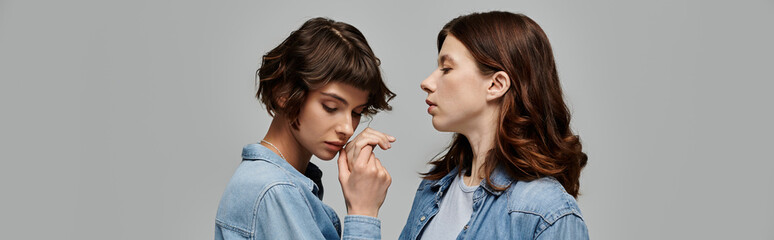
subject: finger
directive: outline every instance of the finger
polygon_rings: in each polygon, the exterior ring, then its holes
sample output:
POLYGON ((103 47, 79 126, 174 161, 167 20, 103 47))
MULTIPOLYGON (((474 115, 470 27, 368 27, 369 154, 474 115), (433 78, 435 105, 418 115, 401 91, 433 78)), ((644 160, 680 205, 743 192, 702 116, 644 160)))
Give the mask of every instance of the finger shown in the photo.
POLYGON ((377 157, 374 162, 377 166, 379 171, 379 175, 383 178, 384 182, 388 184, 387 185, 388 188, 391 183, 391 176, 387 170, 382 164, 380 160, 377 157))
POLYGON ((348 142, 346 149, 348 161, 348 165, 350 169, 350 171, 354 169, 355 164, 357 161, 360 151, 363 148, 356 147, 357 143, 353 141, 349 143, 348 142))
POLYGON ((367 129, 363 131, 365 132, 367 131, 368 133, 383 136, 388 142, 392 142, 396 141, 396 139, 395 137, 385 133, 375 130, 371 128, 367 128, 367 129))
POLYGON ((391 148, 391 143, 395 141, 395 138, 391 136, 381 132, 374 130, 368 132, 370 137, 378 139, 379 142, 379 146, 384 150, 391 148))
POLYGON ((379 158, 375 158, 374 163, 374 164, 379 170, 385 172, 383 173, 388 173, 386 169, 382 164, 381 160, 379 158))
POLYGON ((362 148, 359 154, 357 159, 356 159, 354 164, 354 168, 363 167, 367 166, 367 164, 371 161, 369 161, 373 154, 371 152, 374 148, 370 146, 365 146, 367 147, 362 148))
POLYGON ((343 148, 339 154, 338 162, 337 160, 339 171, 339 175, 340 177, 344 177, 345 179, 349 176, 350 172, 349 162, 348 160, 346 151, 343 148))
POLYGON ((375 166, 380 169, 383 169, 383 165, 382 165, 380 160, 379 158, 375 158, 373 161, 375 162, 373 162, 374 166, 375 166))
POLYGON ((374 156, 376 155, 372 153, 370 156, 368 164, 368 168, 370 168, 372 173, 374 173, 378 175, 380 171, 380 168, 378 164, 379 159, 374 156))
POLYGON ((351 170, 353 166, 355 160, 356 160, 355 156, 354 156, 357 151, 354 150, 354 143, 351 142, 347 144, 346 147, 342 149, 342 152, 345 148, 346 149, 346 154, 348 161, 348 165, 350 169, 351 170))
POLYGON ((375 146, 377 145, 384 150, 388 150, 391 146, 390 142, 388 140, 385 135, 381 134, 371 133, 365 133, 360 139, 356 140, 356 146, 358 147, 362 147, 368 145, 375 146))
POLYGON ((368 146, 369 151, 373 151, 374 147, 378 144, 378 140, 368 136, 362 136, 360 139, 356 140, 352 143, 350 143, 354 146, 349 151, 355 152, 353 153, 355 154, 351 154, 351 159, 360 159, 360 153, 364 151, 361 150, 367 148, 368 146))
POLYGON ((375 155, 374 154, 373 158, 370 163, 374 169, 377 173, 381 172, 383 168, 379 159, 375 157, 375 155))

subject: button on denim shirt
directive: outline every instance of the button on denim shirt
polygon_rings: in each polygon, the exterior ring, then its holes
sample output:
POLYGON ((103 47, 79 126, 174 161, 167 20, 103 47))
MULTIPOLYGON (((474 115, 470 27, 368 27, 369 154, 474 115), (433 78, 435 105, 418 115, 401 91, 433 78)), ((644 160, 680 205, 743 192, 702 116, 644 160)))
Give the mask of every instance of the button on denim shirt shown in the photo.
MULTIPOLYGON (((512 178, 501 168, 496 168, 490 178, 493 184, 497 186, 511 186, 503 191, 497 191, 486 185, 486 181, 482 181, 481 186, 473 193, 473 213, 469 221, 459 234, 457 239, 588 239, 588 232, 579 208, 574 198, 566 192, 561 184, 555 179, 551 177, 545 177, 531 181, 517 181, 512 178)), ((399 239, 419 239, 426 225, 438 213, 439 204, 459 169, 455 169, 439 180, 423 180, 418 187, 408 219, 399 239)))
POLYGON ((302 174, 269 149, 259 144, 249 144, 243 148, 242 155, 243 160, 228 184, 220 202, 216 216, 215 239, 340 239, 340 235, 345 239, 380 239, 380 222, 376 217, 349 215, 344 218, 344 228, 342 234, 339 218, 333 210, 321 201, 322 195, 320 190, 313 180, 302 174))

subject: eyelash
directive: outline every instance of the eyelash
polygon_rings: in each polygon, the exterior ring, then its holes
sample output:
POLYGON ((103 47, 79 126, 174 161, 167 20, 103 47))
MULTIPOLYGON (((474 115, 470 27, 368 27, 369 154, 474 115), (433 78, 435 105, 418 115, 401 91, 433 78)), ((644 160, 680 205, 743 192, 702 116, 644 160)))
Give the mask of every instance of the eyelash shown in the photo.
POLYGON ((322 106, 324 109, 326 111, 330 113, 334 112, 338 109, 334 108, 331 108, 323 104, 322 106))
POLYGON ((443 73, 444 74, 448 73, 451 69, 452 68, 442 68, 440 69, 443 73))
MULTIPOLYGON (((335 108, 331 108, 323 104, 322 106, 326 112, 332 113, 339 109, 335 108)), ((361 117, 363 114, 364 113, 360 113, 352 112, 352 115, 356 117, 361 117)))

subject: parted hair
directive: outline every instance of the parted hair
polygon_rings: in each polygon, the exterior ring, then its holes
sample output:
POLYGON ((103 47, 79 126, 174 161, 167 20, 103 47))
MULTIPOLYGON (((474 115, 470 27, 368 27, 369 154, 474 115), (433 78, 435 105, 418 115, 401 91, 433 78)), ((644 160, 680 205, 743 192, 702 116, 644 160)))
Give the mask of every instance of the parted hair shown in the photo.
POLYGON ((318 17, 308 20, 298 29, 292 32, 281 44, 270 51, 263 56, 261 66, 256 72, 258 84, 256 96, 264 105, 271 116, 280 113, 285 116, 296 126, 300 108, 310 90, 318 89, 333 81, 344 83, 369 92, 367 105, 363 113, 368 116, 376 113, 381 110, 392 110, 388 102, 396 95, 389 90, 383 81, 379 66, 381 62, 374 54, 362 33, 356 28, 346 23, 334 21, 330 19, 318 17))
MULTIPOLYGON (((517 180, 528 181, 547 176, 555 177, 572 196, 578 197, 580 172, 587 162, 587 155, 583 152, 579 137, 573 133, 570 127, 570 113, 564 101, 552 50, 546 34, 536 22, 524 15, 507 12, 494 11, 483 13, 475 13, 458 17, 446 24, 438 35, 437 44, 439 52, 447 36, 452 36, 461 41, 474 58, 481 73, 487 75, 503 70, 510 77, 511 86, 502 99, 493 149, 489 151, 482 166, 482 173, 490 187, 501 190, 509 186, 493 186, 490 177, 495 168, 504 168, 509 175, 517 180)), ((435 166, 423 177, 433 180, 440 179, 456 167, 470 171, 473 154, 470 143, 464 135, 456 134, 444 155, 430 163, 435 166)))

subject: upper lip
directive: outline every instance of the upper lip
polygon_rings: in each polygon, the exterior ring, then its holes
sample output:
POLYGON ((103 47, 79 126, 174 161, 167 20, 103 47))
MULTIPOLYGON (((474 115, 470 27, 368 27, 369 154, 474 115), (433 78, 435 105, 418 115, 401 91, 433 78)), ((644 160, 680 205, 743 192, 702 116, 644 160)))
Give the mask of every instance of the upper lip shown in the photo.
POLYGON ((426 99, 426 103, 431 106, 435 106, 436 104, 431 101, 426 99))
POLYGON ((333 141, 326 141, 326 143, 340 147, 343 147, 345 144, 345 142, 333 141))

